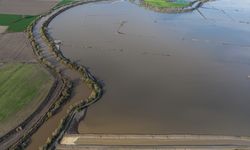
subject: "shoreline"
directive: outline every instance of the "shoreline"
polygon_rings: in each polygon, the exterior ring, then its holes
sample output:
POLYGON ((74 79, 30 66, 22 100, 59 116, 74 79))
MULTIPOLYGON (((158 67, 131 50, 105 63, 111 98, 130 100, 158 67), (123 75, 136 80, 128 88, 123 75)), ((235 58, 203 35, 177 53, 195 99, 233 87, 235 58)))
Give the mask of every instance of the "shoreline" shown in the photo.
MULTIPOLYGON (((53 138, 57 139, 48 143, 52 145, 52 147, 59 143, 60 141, 60 137, 61 139, 63 135, 64 137, 64 134, 71 122, 78 110, 76 109, 83 110, 84 110, 89 106, 96 102, 100 98, 100 94, 97 98, 91 101, 88 100, 86 104, 83 100, 80 104, 79 104, 73 107, 68 114, 68 115, 65 116, 64 121, 67 124, 69 124, 65 127, 63 127, 64 129, 58 133, 57 132, 57 136, 51 138, 55 139, 53 138)), ((52 16, 46 21, 48 21, 47 25, 58 15, 62 12, 63 12, 71 8, 76 6, 94 2, 100 2, 97 0, 89 0, 91 1, 86 1, 75 4, 71 4, 64 6, 60 7, 60 8, 50 12, 44 16, 49 15, 55 11, 57 11, 54 15, 56 16, 52 16), (63 8, 61 7, 65 7, 65 9, 63 8), (63 9, 60 9, 61 8, 63 9)), ((78 67, 82 65, 75 64, 71 62, 70 61, 70 60, 63 56, 63 55, 60 50, 59 52, 60 54, 57 55, 61 57, 60 61, 61 61, 67 65, 75 70, 75 71, 79 69, 78 67), (67 60, 66 61, 66 62, 63 61, 67 60)), ((85 74, 83 73, 83 77, 86 77, 91 80, 96 82, 96 84, 100 84, 94 80, 97 80, 87 71, 85 67, 82 67, 82 69, 85 74)), ((48 43, 52 45, 52 47, 52 51, 54 49, 55 51, 55 47, 53 45, 55 45, 56 44, 52 41, 53 38, 49 35, 48 34, 49 38, 47 37, 46 37, 48 41, 46 42, 44 41, 42 42, 48 44, 47 42, 52 42, 54 43, 48 43)), ((44 31, 42 31, 43 33, 46 32, 47 27, 46 25, 42 27, 44 27, 44 31)), ((189 136, 195 136, 193 135, 183 135, 184 137, 189 136)), ((206 135, 200 135, 201 137, 206 135)), ((221 137, 219 136, 214 136, 217 137, 221 137)), ((38 19, 39 21, 42 17, 39 19, 38 19)), ((99 94, 102 93, 101 91, 99 94)), ((57 54, 55 53, 54 53, 55 55, 57 54)), ((167 135, 170 136, 172 135, 167 135)), ((62 126, 64 126, 63 124, 62 126)), ((236 135, 235 137, 237 137, 236 135)), ((249 138, 248 136, 247 138, 249 138)), ((34 25, 35 27, 35 24, 34 25)), ((92 87, 92 84, 91 85, 92 87)))
POLYGON ((248 137, 219 136, 203 135, 157 135, 129 134, 123 135, 117 134, 87 134, 83 135, 69 134, 64 137, 61 143, 58 147, 58 149, 65 149, 76 148, 88 149, 86 148, 99 149, 104 148, 115 149, 119 148, 124 149, 136 148, 141 149, 151 149, 155 148, 160 149, 177 148, 199 149, 203 148, 212 149, 250 149, 250 138, 248 137))
POLYGON ((178 8, 177 6, 177 8, 173 8, 169 7, 161 8, 154 6, 150 6, 152 5, 148 4, 142 0, 140 0, 143 7, 145 7, 145 8, 156 12, 165 13, 174 13, 172 14, 178 13, 182 13, 191 12, 198 9, 199 8, 204 4, 210 1, 215 1, 213 0, 196 0, 192 2, 190 2, 190 5, 183 7, 178 8))
MULTIPOLYGON (((81 81, 85 86, 86 84, 90 90, 91 88, 92 93, 88 96, 87 100, 85 99, 79 101, 79 102, 75 103, 68 108, 67 113, 64 117, 64 119, 61 119, 61 122, 59 126, 53 134, 51 138, 51 140, 47 140, 47 144, 43 145, 43 149, 53 149, 64 133, 67 126, 76 112, 80 111, 80 110, 85 108, 99 100, 102 94, 102 90, 101 86, 98 82, 88 70, 83 66, 75 63, 63 56, 63 54, 59 51, 58 51, 53 39, 49 34, 47 31, 47 27, 51 20, 59 14, 64 11, 72 7, 79 5, 83 3, 88 3, 93 1, 87 1, 89 2, 83 1, 85 2, 74 3, 70 5, 62 6, 61 7, 46 14, 40 17, 34 25, 35 28, 31 31, 35 34, 36 30, 40 30, 39 34, 41 35, 41 39, 43 39, 43 41, 39 43, 45 43, 48 47, 49 51, 53 54, 58 62, 72 71, 80 75, 81 81), (37 24, 39 29, 34 29, 36 28, 37 24), (41 21, 40 24, 40 28, 39 25, 39 21, 41 21)), ((39 39, 36 40, 39 41, 39 39)))
MULTIPOLYGON (((196 138, 196 137, 200 139, 207 139, 205 138, 210 139, 208 138, 222 139, 226 138, 231 139, 239 139, 248 140, 246 141, 250 140, 250 135, 249 137, 247 136, 235 136, 219 135, 201 135, 185 134, 180 134, 176 135, 168 134, 166 136, 171 139, 174 139, 175 137, 179 137, 180 139, 184 137, 185 138, 196 138)), ((205 2, 212 1, 210 0, 200 0, 203 2, 197 1, 201 3, 196 3, 195 8, 188 10, 191 11, 192 11, 198 8, 204 4, 205 2)), ((61 12, 63 12, 71 8, 79 5, 83 5, 89 3, 96 2, 100 2, 98 1, 92 0, 94 1, 89 1, 85 3, 78 4, 74 6, 71 6, 63 11, 61 12)), ((91 135, 92 134, 89 134, 67 134, 66 132, 65 136, 71 135, 75 136, 90 135, 91 135)), ((93 134, 92 135, 97 135, 99 134, 93 134)), ((105 136, 103 133, 102 136, 105 136)), ((111 135, 113 134, 109 134, 107 135, 111 135)), ((163 136, 165 136, 164 134, 163 136)))

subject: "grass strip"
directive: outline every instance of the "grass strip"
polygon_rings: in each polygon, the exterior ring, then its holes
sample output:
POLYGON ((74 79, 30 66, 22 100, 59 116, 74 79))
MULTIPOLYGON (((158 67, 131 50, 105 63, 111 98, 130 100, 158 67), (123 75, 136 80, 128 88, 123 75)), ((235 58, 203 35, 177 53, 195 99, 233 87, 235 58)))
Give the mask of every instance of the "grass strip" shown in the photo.
POLYGON ((179 8, 186 7, 190 5, 190 3, 185 1, 186 0, 179 0, 175 1, 165 0, 144 0, 144 2, 148 5, 155 7, 162 8, 179 8))

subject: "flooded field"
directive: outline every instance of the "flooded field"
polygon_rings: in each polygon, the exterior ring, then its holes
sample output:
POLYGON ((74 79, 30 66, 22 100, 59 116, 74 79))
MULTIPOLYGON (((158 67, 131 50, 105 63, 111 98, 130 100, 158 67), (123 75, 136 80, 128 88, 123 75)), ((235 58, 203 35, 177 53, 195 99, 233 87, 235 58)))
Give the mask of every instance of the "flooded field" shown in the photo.
POLYGON ((80 133, 89 133, 164 134, 204 134, 227 135, 243 135, 250 136, 250 36, 250 2, 246 0, 217 0, 203 5, 200 9, 189 13, 175 14, 158 13, 127 1, 113 1, 92 3, 75 7, 63 13, 54 19, 50 25, 50 31, 54 38, 62 41, 61 49, 65 56, 88 67, 93 74, 103 81, 105 92, 101 100, 89 108, 86 116, 79 126, 80 133))

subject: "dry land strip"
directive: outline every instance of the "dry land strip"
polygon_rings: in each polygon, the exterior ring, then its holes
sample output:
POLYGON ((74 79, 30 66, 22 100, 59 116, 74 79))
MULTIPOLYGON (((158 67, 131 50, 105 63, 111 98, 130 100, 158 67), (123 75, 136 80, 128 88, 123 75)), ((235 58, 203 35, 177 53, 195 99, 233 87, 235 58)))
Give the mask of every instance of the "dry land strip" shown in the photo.
POLYGON ((0 62, 5 63, 18 62, 35 63, 37 62, 36 59, 33 54, 32 48, 25 33, 21 32, 17 32, 19 33, 6 33, 2 35, 0 35, 0 62))
POLYGON ((229 150, 242 149, 250 149, 250 139, 246 137, 240 137, 220 136, 198 135, 115 135, 109 134, 111 135, 99 134, 87 134, 83 135, 71 134, 65 135, 61 142, 61 145, 57 146, 57 150, 70 149, 75 149, 73 150, 82 149, 197 149, 201 150, 210 149, 225 149, 229 150))

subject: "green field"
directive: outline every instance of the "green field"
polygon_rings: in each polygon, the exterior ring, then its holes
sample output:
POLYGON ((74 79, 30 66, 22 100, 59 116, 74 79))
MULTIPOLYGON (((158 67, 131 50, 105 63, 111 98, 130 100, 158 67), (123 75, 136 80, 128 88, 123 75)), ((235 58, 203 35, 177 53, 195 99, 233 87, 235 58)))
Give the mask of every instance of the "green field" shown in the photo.
POLYGON ((27 27, 37 16, 18 15, 4 14, 0 14, 0 25, 4 26, 8 26, 8 29, 6 29, 10 32, 20 32, 24 31, 27 27))
POLYGON ((23 108, 29 105, 33 100, 38 102, 44 99, 48 92, 53 82, 53 80, 51 76, 37 64, 8 64, 0 67, 0 121, 7 119, 18 112, 23 108))
POLYGON ((148 5, 155 7, 162 8, 177 8, 186 7, 190 5, 189 2, 184 1, 186 0, 177 0, 174 2, 167 0, 144 0, 144 2, 148 5))

